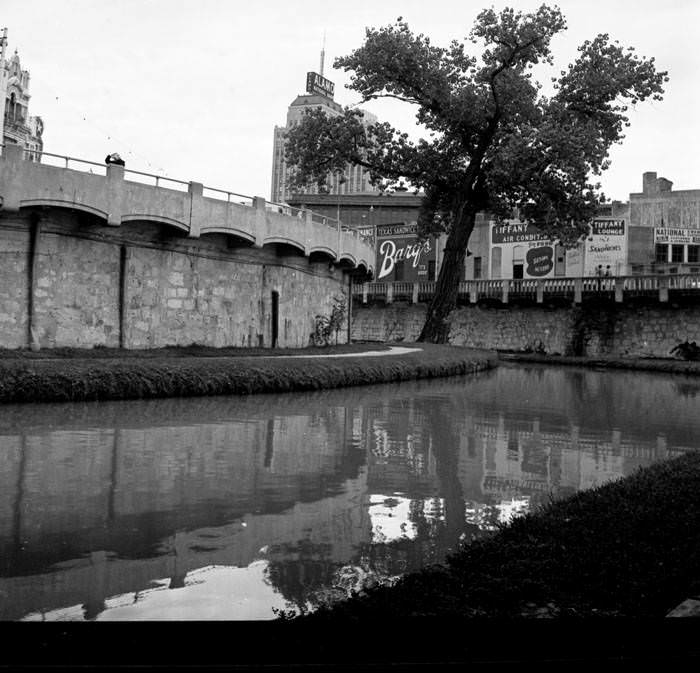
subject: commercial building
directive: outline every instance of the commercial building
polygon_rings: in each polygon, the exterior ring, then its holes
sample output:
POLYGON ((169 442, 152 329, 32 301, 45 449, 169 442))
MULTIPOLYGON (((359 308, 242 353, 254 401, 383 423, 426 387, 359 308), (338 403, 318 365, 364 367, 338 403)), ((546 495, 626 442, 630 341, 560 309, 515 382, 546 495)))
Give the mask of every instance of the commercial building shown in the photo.
POLYGON ((629 264, 631 273, 700 273, 700 189, 672 191, 672 182, 652 172, 644 172, 642 182, 642 193, 630 193, 629 212, 630 231, 629 248, 629 264))
POLYGON ((384 282, 399 281, 414 282, 424 280, 435 280, 444 246, 444 237, 430 237, 423 241, 418 241, 417 228, 418 213, 422 196, 399 187, 396 191, 389 193, 329 194, 291 194, 289 200, 290 205, 301 208, 307 208, 330 218, 339 219, 343 225, 358 229, 365 236, 373 238, 375 242, 375 280, 384 282))
MULTIPOLYGON (((315 109, 323 110, 329 117, 340 116, 343 111, 342 106, 333 100, 335 83, 323 77, 323 73, 307 72, 305 93, 297 96, 290 105, 287 112, 286 126, 274 126, 271 201, 278 203, 291 203, 292 194, 288 185, 289 171, 285 158, 285 138, 287 130, 299 122, 308 110, 315 109)), ((379 191, 369 183, 369 172, 361 166, 348 164, 343 175, 330 173, 327 180, 327 189, 331 194, 377 193, 379 191)), ((319 194, 317 185, 311 185, 298 192, 305 194, 319 194)), ((377 121, 376 117, 369 112, 363 111, 363 117, 366 124, 371 124, 377 121)))
POLYGON ((500 222, 485 217, 478 221, 468 247, 474 252, 466 261, 466 279, 502 279, 603 276, 658 274, 700 273, 700 189, 673 191, 671 181, 652 172, 645 172, 642 177, 642 193, 630 193, 628 202, 613 202, 602 207, 592 221, 589 235, 576 247, 568 250, 544 236, 535 225, 515 220, 500 222))
POLYGON ((4 102, 2 121, 2 141, 3 145, 12 144, 20 144, 28 151, 27 157, 32 160, 38 160, 40 154, 43 150, 43 143, 42 138, 44 127, 41 117, 28 115, 28 109, 30 97, 29 93, 30 75, 28 70, 22 69, 19 57, 16 50, 10 59, 6 59, 7 41, 7 28, 4 28, 0 40, 0 100, 4 102))

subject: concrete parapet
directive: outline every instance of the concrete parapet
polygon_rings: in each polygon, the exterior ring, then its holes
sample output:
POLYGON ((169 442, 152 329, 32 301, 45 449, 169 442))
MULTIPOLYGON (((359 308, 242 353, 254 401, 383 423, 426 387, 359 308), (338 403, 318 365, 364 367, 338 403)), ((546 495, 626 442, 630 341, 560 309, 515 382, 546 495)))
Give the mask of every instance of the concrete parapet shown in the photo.
MULTIPOLYGON (((226 200, 204 196, 205 187, 201 183, 166 180, 181 187, 170 189, 157 184, 163 178, 133 171, 120 165, 110 164, 106 166, 106 175, 95 174, 92 169, 104 170, 101 164, 82 162, 81 171, 24 160, 24 148, 9 144, 0 158, 0 192, 4 200, 4 211, 17 211, 25 207, 45 206, 84 211, 102 219, 110 226, 119 227, 125 222, 144 221, 158 222, 181 230, 188 238, 197 238, 208 233, 226 233, 259 247, 272 243, 283 243, 296 247, 307 257, 313 249, 328 250, 331 260, 345 260, 363 274, 374 270, 374 251, 372 246, 353 234, 314 220, 311 211, 304 211, 302 218, 266 210, 265 198, 255 196, 251 206, 231 202, 231 192, 226 200), (153 185, 143 183, 144 177, 156 181, 153 185)), ((70 159, 77 164, 81 161, 70 159)))

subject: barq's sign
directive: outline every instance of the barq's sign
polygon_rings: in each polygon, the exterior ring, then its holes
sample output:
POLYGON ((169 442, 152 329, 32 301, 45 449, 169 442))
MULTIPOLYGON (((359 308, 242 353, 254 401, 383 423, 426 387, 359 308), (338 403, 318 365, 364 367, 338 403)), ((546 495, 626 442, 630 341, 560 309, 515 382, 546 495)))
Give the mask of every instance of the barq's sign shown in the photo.
POLYGON ((404 261, 412 261, 412 268, 418 268, 422 256, 430 253, 432 249, 429 240, 421 241, 413 239, 416 242, 410 242, 405 239, 400 239, 396 242, 403 243, 399 248, 394 240, 386 239, 379 244, 378 255, 378 265, 380 269, 378 275, 378 279, 384 278, 392 272, 397 262, 404 261))

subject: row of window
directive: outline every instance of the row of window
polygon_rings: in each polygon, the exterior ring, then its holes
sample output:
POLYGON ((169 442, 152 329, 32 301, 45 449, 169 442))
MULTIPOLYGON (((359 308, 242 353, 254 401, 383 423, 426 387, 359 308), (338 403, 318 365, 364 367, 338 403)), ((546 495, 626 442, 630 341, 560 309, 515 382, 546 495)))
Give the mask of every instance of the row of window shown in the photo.
POLYGON ((670 262, 673 263, 700 263, 700 245, 666 244, 656 244, 655 249, 655 262, 660 263, 670 262))

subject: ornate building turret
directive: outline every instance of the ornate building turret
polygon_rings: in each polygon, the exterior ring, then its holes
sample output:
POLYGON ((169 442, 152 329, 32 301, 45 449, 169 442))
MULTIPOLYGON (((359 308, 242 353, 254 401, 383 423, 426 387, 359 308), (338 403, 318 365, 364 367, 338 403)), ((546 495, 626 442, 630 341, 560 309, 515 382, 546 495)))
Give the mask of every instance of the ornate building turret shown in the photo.
POLYGON ((23 70, 16 50, 10 59, 6 59, 7 37, 7 28, 4 28, 0 37, 0 101, 3 105, 2 126, 2 144, 20 144, 28 151, 27 158, 38 161, 40 154, 43 150, 43 122, 41 117, 28 115, 30 74, 28 70, 23 70))

